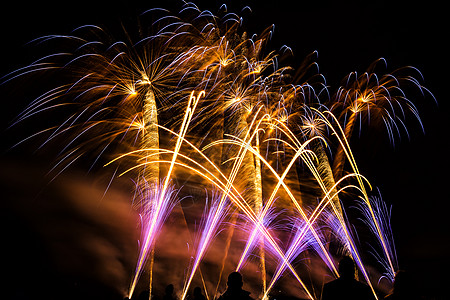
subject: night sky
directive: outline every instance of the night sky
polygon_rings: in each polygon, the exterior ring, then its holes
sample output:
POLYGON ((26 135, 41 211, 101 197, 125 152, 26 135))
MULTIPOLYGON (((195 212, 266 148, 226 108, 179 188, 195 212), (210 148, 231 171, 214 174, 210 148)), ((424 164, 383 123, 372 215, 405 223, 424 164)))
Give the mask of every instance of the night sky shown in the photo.
MULTIPOLYGON (((306 55, 318 50, 317 62, 329 85, 335 90, 342 78, 352 71, 364 72, 373 61, 381 57, 386 59, 388 72, 409 65, 419 68, 424 78, 423 84, 436 96, 437 104, 430 95, 410 94, 420 113, 425 134, 415 120, 406 120, 410 139, 403 133, 391 145, 384 130, 361 132, 361 138, 352 140, 360 170, 380 192, 386 202, 393 205, 392 225, 395 237, 400 268, 405 269, 417 276, 421 292, 443 298, 445 286, 450 279, 449 270, 450 240, 448 214, 449 147, 448 102, 446 93, 448 88, 448 41, 449 29, 446 3, 441 1, 289 1, 285 0, 267 1, 228 1, 229 10, 239 13, 242 7, 249 4, 253 13, 244 12, 244 26, 253 34, 275 23, 275 30, 271 46, 274 50, 285 44, 291 47, 294 53, 293 67, 298 66, 306 55)), ((54 235, 63 234, 52 227, 46 235, 32 228, 46 228, 46 222, 32 212, 42 212, 47 216, 53 211, 63 220, 69 209, 60 205, 56 208, 38 201, 40 195, 62 193, 61 187, 42 189, 48 179, 44 178, 46 158, 33 153, 32 149, 7 150, 17 139, 18 130, 12 132, 3 130, 29 100, 14 96, 22 87, 2 86, 2 106, 1 113, 2 139, 1 176, 4 189, 3 208, 2 244, 7 250, 3 260, 7 262, 5 291, 15 296, 19 293, 10 290, 30 290, 43 285, 51 289, 58 268, 75 268, 74 256, 56 261, 51 257, 59 249, 68 245, 48 242, 54 235), (54 269, 49 262, 59 267, 54 269)), ((29 63, 36 58, 32 47, 25 45, 29 41, 45 34, 68 34, 72 29, 85 24, 95 24, 103 27, 116 26, 121 19, 128 22, 147 9, 154 7, 165 7, 175 12, 179 8, 178 1, 123 1, 127 3, 85 0, 73 2, 36 1, 31 4, 15 1, 5 6, 0 21, 1 47, 0 76, 29 63)), ((198 7, 216 12, 222 2, 200 1, 198 7)), ((105 222, 97 211, 92 223, 85 226, 95 228, 95 224, 105 222)), ((130 215, 119 213, 119 224, 127 224, 130 215)), ((41 297, 58 298, 49 294, 42 295, 43 288, 38 288, 41 297)), ((77 194, 72 183, 70 195, 77 194)), ((61 222, 70 227, 73 220, 61 222)), ((95 281, 94 275, 85 282, 95 281)), ((118 226, 112 229, 126 232, 118 226)), ((82 212, 89 207, 78 207, 82 212)), ((115 256, 106 252, 105 257, 115 256)), ((57 224, 58 220, 52 220, 51 224, 57 224)))

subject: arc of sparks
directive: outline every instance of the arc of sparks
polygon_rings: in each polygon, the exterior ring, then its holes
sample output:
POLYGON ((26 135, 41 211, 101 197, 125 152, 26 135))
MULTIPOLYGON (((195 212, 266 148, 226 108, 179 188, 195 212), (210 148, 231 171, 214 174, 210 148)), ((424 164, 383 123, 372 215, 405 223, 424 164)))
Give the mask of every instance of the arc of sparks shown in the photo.
POLYGON ((191 120, 200 98, 205 95, 204 90, 198 93, 197 97, 194 95, 195 91, 192 91, 189 98, 177 140, 175 146, 169 168, 163 183, 160 194, 158 195, 158 199, 155 210, 154 216, 150 223, 150 227, 147 234, 142 248, 143 254, 139 257, 135 274, 131 283, 129 291, 129 298, 132 297, 138 279, 140 275, 149 250, 154 240, 156 232, 155 230, 159 223, 156 219, 160 217, 162 208, 165 203, 164 199, 170 182, 171 176, 177 157, 191 120))

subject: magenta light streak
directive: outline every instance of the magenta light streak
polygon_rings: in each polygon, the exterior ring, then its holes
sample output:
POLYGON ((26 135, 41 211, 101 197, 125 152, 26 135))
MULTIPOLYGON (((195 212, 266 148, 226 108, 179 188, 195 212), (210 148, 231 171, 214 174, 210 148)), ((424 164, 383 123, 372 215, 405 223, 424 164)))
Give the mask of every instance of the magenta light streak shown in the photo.
POLYGON ((207 210, 205 209, 203 224, 200 239, 198 244, 194 262, 191 269, 190 274, 185 284, 182 296, 182 300, 186 297, 186 294, 188 290, 192 280, 199 265, 205 254, 206 250, 210 244, 213 238, 217 232, 219 227, 222 223, 227 214, 228 210, 227 198, 220 194, 212 196, 211 204, 207 210))
POLYGON ((155 241, 166 219, 176 204, 176 192, 174 188, 170 186, 167 188, 163 196, 161 196, 162 190, 160 185, 155 186, 151 186, 144 180, 137 187, 138 191, 141 195, 142 203, 140 207, 141 227, 142 228, 141 235, 140 251, 134 277, 130 287, 129 296, 133 294, 135 286, 143 270, 148 254, 152 249, 154 247, 155 241))
MULTIPOLYGON (((251 232, 250 236, 247 241, 239 262, 236 268, 236 271, 240 271, 244 265, 250 252, 257 246, 257 244, 264 235, 258 229, 258 227, 249 220, 247 220, 247 226, 250 226, 249 232, 251 232)), ((272 209, 267 212, 260 212, 258 216, 259 223, 267 229, 269 229, 269 227, 274 220, 279 214, 275 214, 272 209)), ((272 251, 275 256, 277 256, 275 251, 272 251)))

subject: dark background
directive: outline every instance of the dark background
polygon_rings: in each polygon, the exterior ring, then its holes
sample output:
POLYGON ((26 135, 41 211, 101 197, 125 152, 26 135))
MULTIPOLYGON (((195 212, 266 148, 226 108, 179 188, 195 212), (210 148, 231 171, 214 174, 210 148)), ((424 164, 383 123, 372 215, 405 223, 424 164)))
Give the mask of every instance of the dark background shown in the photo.
MULTIPOLYGON (((437 105, 431 96, 410 95, 419 110, 424 126, 425 134, 415 120, 408 120, 409 140, 405 134, 396 139, 395 147, 390 144, 384 131, 380 131, 377 135, 362 133, 361 139, 352 141, 361 172, 368 177, 373 186, 378 187, 384 200, 393 206, 393 227, 400 267, 413 273, 418 280, 421 292, 444 300, 446 285, 449 279, 449 262, 450 244, 448 204, 449 157, 448 92, 449 29, 446 3, 441 1, 297 1, 278 0, 274 1, 224 1, 231 11, 239 12, 246 4, 251 7, 253 13, 243 12, 245 25, 251 33, 257 33, 274 23, 275 29, 272 47, 276 49, 284 44, 291 47, 295 56, 294 67, 299 65, 303 58, 314 50, 318 51, 318 64, 332 90, 336 89, 341 78, 353 71, 363 72, 377 58, 384 57, 388 64, 388 72, 410 64, 422 72, 425 86, 435 95, 437 105)), ((103 27, 116 26, 120 20, 130 22, 140 13, 152 7, 164 7, 176 12, 180 6, 178 1, 113 1, 39 2, 25 3, 16 0, 3 7, 0 20, 0 76, 31 62, 35 57, 32 47, 25 45, 29 41, 45 34, 68 34, 72 29, 85 24, 95 24, 103 27)), ((23 241, 27 217, 15 218, 5 215, 3 228, 7 239, 2 243, 11 257, 3 257, 4 260, 14 261, 15 271, 5 270, 13 275, 6 283, 20 289, 35 279, 30 278, 30 268, 43 267, 30 258, 49 254, 40 244, 40 237, 37 233, 28 244, 23 241), (24 286, 17 285, 15 279, 19 277, 24 286)), ((1 120, 2 129, 25 106, 26 100, 12 97, 13 92, 3 90, 1 120)), ((2 178, 16 178, 27 174, 15 174, 11 161, 22 162, 30 160, 15 153, 2 153, 2 178)), ((216 12, 222 2, 200 1, 198 7, 216 12)), ((3 200, 6 213, 19 210, 13 199, 7 197, 3 200)), ((10 146, 13 141, 2 139, 2 150, 10 146)), ((34 197, 30 190, 29 199, 34 197)))

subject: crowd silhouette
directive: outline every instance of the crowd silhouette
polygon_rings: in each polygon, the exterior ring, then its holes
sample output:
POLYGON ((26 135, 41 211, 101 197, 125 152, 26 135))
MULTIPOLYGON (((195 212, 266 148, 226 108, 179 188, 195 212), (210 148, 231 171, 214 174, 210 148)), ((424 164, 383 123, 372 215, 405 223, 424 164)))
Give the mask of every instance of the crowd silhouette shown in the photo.
MULTIPOLYGON (((371 288, 366 284, 357 280, 356 277, 357 269, 354 261, 351 257, 347 256, 341 259, 338 268, 340 277, 323 285, 321 300, 370 300, 383 299, 379 295, 375 296, 371 288)), ((386 300, 417 300, 421 298, 414 294, 413 282, 410 274, 404 271, 399 271, 396 275, 392 291, 383 298, 386 300)), ((250 296, 250 292, 243 289, 244 281, 242 275, 238 272, 233 272, 229 274, 227 281, 227 288, 225 292, 215 299, 220 300, 255 300, 250 296)), ((168 284, 165 288, 164 294, 161 300, 179 300, 176 296, 175 290, 173 284, 168 284)), ((186 299, 203 300, 207 299, 202 293, 202 288, 198 286, 194 288, 192 295, 188 295, 186 299)), ((149 290, 141 292, 137 299, 139 300, 150 299, 149 290)), ((161 299, 152 295, 151 299, 161 299)))
POLYGON ((202 294, 201 289, 200 287, 195 287, 194 290, 193 295, 193 299, 196 300, 206 300, 205 296, 202 294))
POLYGON ((340 277, 324 285, 322 296, 322 300, 374 300, 376 299, 373 294, 370 288, 365 284, 356 280, 355 276, 356 272, 356 267, 353 259, 347 256, 342 259, 339 264, 339 271, 340 277))
POLYGON ((250 292, 246 291, 242 289, 243 285, 243 280, 242 275, 238 272, 233 272, 228 276, 227 285, 227 289, 219 298, 219 300, 252 300, 254 299, 250 297, 250 292))

